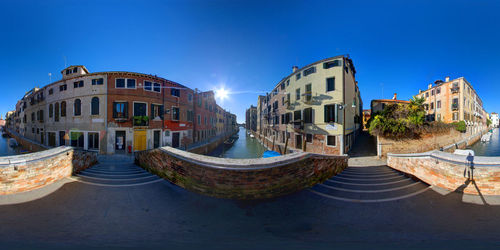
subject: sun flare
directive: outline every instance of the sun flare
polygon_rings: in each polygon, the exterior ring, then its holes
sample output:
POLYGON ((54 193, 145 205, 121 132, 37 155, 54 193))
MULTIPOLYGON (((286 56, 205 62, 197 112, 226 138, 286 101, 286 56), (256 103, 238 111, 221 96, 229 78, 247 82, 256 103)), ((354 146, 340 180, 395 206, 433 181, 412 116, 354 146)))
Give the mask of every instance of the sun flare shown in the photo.
POLYGON ((216 99, 223 100, 228 98, 229 96, 229 91, 223 88, 221 88, 215 91, 215 95, 216 99))

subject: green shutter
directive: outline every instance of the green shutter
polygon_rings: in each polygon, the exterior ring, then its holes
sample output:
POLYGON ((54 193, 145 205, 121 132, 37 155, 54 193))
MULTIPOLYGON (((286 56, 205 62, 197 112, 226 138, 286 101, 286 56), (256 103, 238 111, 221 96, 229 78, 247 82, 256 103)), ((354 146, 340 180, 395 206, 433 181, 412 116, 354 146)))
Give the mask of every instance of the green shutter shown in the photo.
POLYGON ((113 109, 113 118, 116 118, 117 117, 116 106, 116 102, 113 102, 113 107, 112 105, 113 109))
POLYGON ((164 106, 162 105, 160 105, 159 110, 160 117, 163 121, 164 113, 164 106))
POLYGON ((125 102, 124 105, 124 117, 127 118, 128 118, 129 114, 128 113, 128 102, 125 102))

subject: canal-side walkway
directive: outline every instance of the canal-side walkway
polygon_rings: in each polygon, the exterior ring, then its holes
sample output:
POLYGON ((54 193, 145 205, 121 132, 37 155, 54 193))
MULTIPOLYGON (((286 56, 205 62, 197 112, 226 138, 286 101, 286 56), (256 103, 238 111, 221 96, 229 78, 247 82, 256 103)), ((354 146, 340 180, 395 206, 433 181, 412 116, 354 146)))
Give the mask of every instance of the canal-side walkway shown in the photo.
POLYGON ((120 179, 118 186, 113 180, 85 179, 81 176, 62 185, 52 193, 32 201, 0 206, 0 242, 3 248, 48 249, 72 247, 82 249, 95 248, 108 249, 115 248, 222 249, 319 249, 346 248, 405 248, 498 247, 500 218, 497 207, 476 205, 462 202, 462 195, 455 193, 440 194, 422 184, 386 167, 376 166, 362 168, 348 167, 344 173, 322 184, 339 189, 335 190, 319 186, 290 195, 269 200, 239 201, 213 198, 192 193, 146 173, 126 159, 116 159, 106 162, 101 159, 102 163, 87 170, 82 175, 110 179, 120 179), (416 195, 411 195, 404 198, 366 202, 358 201, 399 197, 420 191, 425 190, 416 195), (352 200, 333 199, 310 191, 311 190, 332 196, 347 198, 352 200), (391 188, 387 196, 380 197, 375 193, 391 188), (124 175, 133 175, 135 181, 121 179, 124 175), (367 186, 376 183, 384 184, 376 186, 367 186))

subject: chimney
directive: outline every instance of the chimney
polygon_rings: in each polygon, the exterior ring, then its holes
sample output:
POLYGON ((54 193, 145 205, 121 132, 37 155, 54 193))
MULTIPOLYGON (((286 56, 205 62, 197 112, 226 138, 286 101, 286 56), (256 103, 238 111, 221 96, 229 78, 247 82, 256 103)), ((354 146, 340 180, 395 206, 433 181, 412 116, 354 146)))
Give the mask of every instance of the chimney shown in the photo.
POLYGON ((394 95, 392 99, 395 100, 397 100, 397 93, 394 93, 394 95))
POLYGON ((292 69, 293 73, 294 73, 298 70, 298 66, 293 66, 292 69))
POLYGON ((445 78, 445 82, 449 82, 450 78, 451 77, 447 76, 445 78))
POLYGON ((432 87, 432 83, 428 85, 428 89, 431 89, 432 87))
POLYGON ((419 89, 419 94, 422 93, 422 90, 419 89))

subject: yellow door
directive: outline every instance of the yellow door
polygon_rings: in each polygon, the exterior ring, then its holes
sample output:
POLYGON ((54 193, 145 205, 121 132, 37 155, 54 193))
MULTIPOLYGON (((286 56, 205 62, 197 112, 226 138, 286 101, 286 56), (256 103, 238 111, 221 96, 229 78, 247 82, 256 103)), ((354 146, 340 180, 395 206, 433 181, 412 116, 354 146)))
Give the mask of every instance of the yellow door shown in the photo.
POLYGON ((146 150, 146 143, 147 139, 146 130, 135 130, 134 133, 134 151, 139 151, 146 150))

